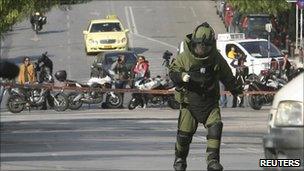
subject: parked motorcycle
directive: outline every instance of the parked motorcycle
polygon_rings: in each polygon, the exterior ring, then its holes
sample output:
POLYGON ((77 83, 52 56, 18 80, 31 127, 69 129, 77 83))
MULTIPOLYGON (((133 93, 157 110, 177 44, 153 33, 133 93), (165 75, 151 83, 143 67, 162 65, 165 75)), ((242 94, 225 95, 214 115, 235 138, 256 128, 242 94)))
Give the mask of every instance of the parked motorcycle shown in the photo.
POLYGON ((99 104, 103 102, 105 95, 105 104, 106 102, 108 108, 116 108, 120 107, 122 103, 123 103, 121 94, 112 92, 107 92, 105 93, 101 91, 96 90, 97 89, 107 88, 108 89, 112 87, 113 81, 108 75, 104 78, 97 78, 93 77, 85 84, 81 84, 75 81, 67 80, 66 79, 66 71, 62 70, 61 71, 57 71, 55 74, 55 78, 61 82, 65 82, 67 86, 71 87, 86 88, 90 89, 91 88, 95 90, 93 90, 74 92, 68 93, 69 109, 74 110, 78 110, 81 106, 82 108, 83 103, 90 104, 99 104))
MULTIPOLYGON (((68 100, 67 96, 63 92, 63 90, 57 91, 51 91, 46 88, 33 88, 29 85, 25 85, 25 87, 21 88, 11 88, 8 90, 9 96, 7 104, 8 110, 14 113, 18 113, 22 111, 26 107, 30 108, 35 107, 41 110, 47 103, 57 111, 65 111, 68 107, 68 100)), ((53 83, 54 81, 52 74, 53 64, 51 60, 47 57, 47 52, 42 54, 42 55, 35 64, 35 70, 37 75, 36 75, 38 83, 53 83)))
MULTIPOLYGON (((27 106, 29 109, 33 107, 40 108, 41 108, 46 101, 46 96, 48 91, 47 88, 32 88, 28 85, 24 85, 26 86, 22 88, 11 88, 9 91, 10 94, 7 103, 7 107, 10 112, 15 113, 19 113, 25 109, 27 106)), ((67 98, 63 91, 58 91, 60 92, 51 92, 50 95, 52 98, 54 102, 54 110, 59 111, 63 111, 67 109, 68 101, 67 103, 67 98)))
MULTIPOLYGON (((260 80, 252 80, 248 81, 244 87, 244 90, 248 92, 253 91, 259 91, 276 92, 286 84, 287 84, 287 81, 281 78, 277 77, 275 71, 267 70, 262 70, 260 76, 260 80)), ((248 96, 248 102, 250 106, 251 107, 256 110, 260 110, 264 104, 272 103, 272 102, 274 98, 274 94, 253 94, 248 96)))
MULTIPOLYGON (((130 101, 128 105, 128 110, 132 110, 139 106, 144 107, 148 104, 157 105, 163 105, 167 103, 170 108, 175 109, 179 109, 179 104, 175 99, 173 94, 153 94, 137 93, 133 93, 130 101)), ((137 79, 134 84, 137 89, 141 90, 168 90, 174 88, 173 84, 168 79, 164 80, 163 81, 160 77, 156 77, 156 78, 144 80, 145 79, 137 79)))

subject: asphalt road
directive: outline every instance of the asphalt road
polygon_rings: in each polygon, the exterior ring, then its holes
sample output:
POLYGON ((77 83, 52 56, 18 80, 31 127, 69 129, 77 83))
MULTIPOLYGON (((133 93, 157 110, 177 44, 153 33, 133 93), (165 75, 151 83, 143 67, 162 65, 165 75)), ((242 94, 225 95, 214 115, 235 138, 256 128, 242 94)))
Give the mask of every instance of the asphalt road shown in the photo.
MULTIPOLYGON (((150 108, 148 109, 139 109, 132 111, 126 109, 112 110, 95 109, 76 111, 68 111, 60 113, 52 111, 34 111, 30 112, 26 111, 20 114, 13 114, 5 112, 1 113, 1 170, 122 170, 172 170, 172 166, 174 158, 174 148, 178 111, 165 108, 150 108)), ((266 131, 267 114, 270 109, 263 109, 259 111, 255 111, 245 108, 239 108, 235 109, 227 108, 222 109, 222 119, 224 123, 221 154, 221 161, 226 170, 259 170, 259 159, 263 158, 262 141, 262 137, 266 131)), ((194 137, 188 159, 189 170, 206 170, 205 158, 206 138, 205 139, 206 131, 201 124, 194 137)))

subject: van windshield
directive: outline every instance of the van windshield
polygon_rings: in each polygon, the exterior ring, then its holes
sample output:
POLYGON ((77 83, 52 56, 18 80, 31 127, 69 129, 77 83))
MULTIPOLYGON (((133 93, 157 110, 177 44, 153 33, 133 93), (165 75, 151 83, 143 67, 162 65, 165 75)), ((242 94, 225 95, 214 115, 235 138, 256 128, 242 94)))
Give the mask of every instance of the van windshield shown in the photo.
MULTIPOLYGON (((252 56, 258 58, 267 58, 268 56, 268 42, 266 41, 255 41, 253 42, 241 42, 240 45, 252 56)), ((282 56, 282 55, 278 48, 276 48, 271 42, 270 44, 270 57, 278 57, 282 56)))

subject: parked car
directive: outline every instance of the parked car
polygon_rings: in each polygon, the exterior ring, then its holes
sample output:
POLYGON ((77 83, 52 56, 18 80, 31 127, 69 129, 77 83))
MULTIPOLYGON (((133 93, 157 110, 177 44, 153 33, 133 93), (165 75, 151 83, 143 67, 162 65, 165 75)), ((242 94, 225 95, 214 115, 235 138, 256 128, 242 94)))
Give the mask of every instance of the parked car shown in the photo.
POLYGON ((268 33, 265 29, 265 25, 268 23, 271 23, 271 17, 267 14, 246 14, 241 16, 238 27, 240 32, 243 33, 245 33, 245 37, 248 38, 261 38, 268 39, 268 33))
POLYGON ((304 167, 303 165, 304 157, 304 141, 304 125, 303 102, 303 93, 304 72, 295 78, 286 85, 278 92, 276 93, 271 110, 270 110, 268 126, 268 132, 263 138, 263 142, 264 152, 266 159, 300 159, 302 168, 296 168, 303 171, 304 167))
POLYGON ((91 66, 91 77, 104 77, 105 71, 108 71, 113 63, 117 60, 119 55, 124 55, 125 57, 127 69, 131 71, 131 68, 136 64, 137 60, 137 55, 132 51, 112 51, 110 52, 99 53, 95 58, 92 65, 91 66))
POLYGON ((97 20, 91 20, 87 30, 83 31, 84 36, 85 48, 86 53, 89 54, 93 52, 113 51, 116 50, 121 51, 129 49, 128 44, 128 38, 127 34, 129 30, 124 28, 122 24, 116 15, 108 15, 105 19, 97 20))

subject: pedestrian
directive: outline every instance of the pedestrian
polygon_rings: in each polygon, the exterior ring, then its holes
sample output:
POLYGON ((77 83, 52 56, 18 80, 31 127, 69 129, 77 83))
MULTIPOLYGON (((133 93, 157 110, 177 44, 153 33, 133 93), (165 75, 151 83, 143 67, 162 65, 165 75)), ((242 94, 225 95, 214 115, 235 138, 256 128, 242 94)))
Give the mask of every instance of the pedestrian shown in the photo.
MULTIPOLYGON (((125 57, 124 55, 119 55, 117 61, 112 64, 111 69, 114 73, 115 83, 115 88, 118 89, 125 89, 128 83, 130 74, 129 75, 129 70, 127 69, 125 57)), ((124 98, 124 93, 122 93, 122 102, 124 98)), ((123 102, 120 107, 121 108, 123 108, 123 102)))
MULTIPOLYGON (((138 56, 136 65, 134 66, 132 70, 133 72, 134 78, 132 87, 134 87, 134 86, 138 88, 143 82, 149 78, 150 78, 149 62, 146 60, 144 56, 140 55, 141 56, 138 56)), ((147 99, 146 94, 144 94, 141 96, 143 103, 143 108, 146 108, 148 102, 147 99)))
MULTIPOLYGON (((245 83, 245 79, 248 75, 249 71, 248 66, 245 65, 246 59, 246 57, 241 53, 239 53, 239 54, 230 64, 232 67, 236 69, 236 73, 235 76, 239 85, 243 85, 245 83)), ((243 95, 239 96, 235 96, 234 94, 233 99, 233 103, 232 108, 239 107, 244 107, 243 105, 244 101, 244 97, 243 95), (238 99, 240 100, 239 104, 236 103, 238 103, 238 99)))
POLYGON ((281 68, 281 72, 283 76, 284 75, 289 81, 290 74, 291 64, 288 58, 288 53, 285 53, 284 56, 283 60, 283 64, 281 68))
POLYGON ((20 66, 19 69, 18 83, 21 84, 32 84, 36 82, 36 75, 35 71, 34 66, 31 62, 31 61, 29 57, 24 57, 23 62, 20 66))
POLYGON ((225 90, 225 88, 224 84, 220 82, 219 86, 220 84, 220 94, 221 92, 220 101, 220 106, 223 108, 227 107, 227 101, 228 103, 227 99, 227 95, 225 94, 223 94, 225 90))
POLYGON ((175 158, 173 166, 175 170, 186 170, 187 164, 186 158, 187 158, 189 152, 189 148, 192 138, 196 131, 199 123, 202 123, 208 131, 207 136, 207 147, 206 151, 207 159, 207 170, 224 170, 220 162, 220 146, 223 124, 221 120, 221 116, 219 106, 219 81, 221 81, 225 86, 227 90, 234 94, 242 93, 240 87, 236 84, 236 80, 232 73, 230 68, 225 59, 221 56, 216 47, 215 34, 213 28, 206 22, 196 27, 192 34, 188 34, 184 41, 184 51, 180 54, 178 54, 175 61, 170 66, 169 76, 175 84, 177 86, 175 94, 176 100, 181 104, 180 109, 178 123, 177 138, 175 146, 175 158))
POLYGON ((150 77, 149 64, 149 63, 145 58, 144 56, 138 56, 137 62, 135 66, 132 71, 133 71, 133 72, 135 76, 135 78, 145 78, 145 79, 150 77))

